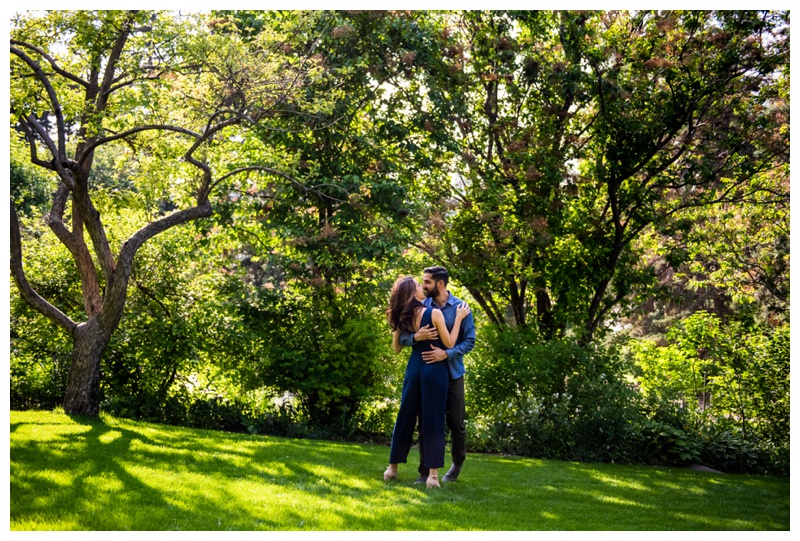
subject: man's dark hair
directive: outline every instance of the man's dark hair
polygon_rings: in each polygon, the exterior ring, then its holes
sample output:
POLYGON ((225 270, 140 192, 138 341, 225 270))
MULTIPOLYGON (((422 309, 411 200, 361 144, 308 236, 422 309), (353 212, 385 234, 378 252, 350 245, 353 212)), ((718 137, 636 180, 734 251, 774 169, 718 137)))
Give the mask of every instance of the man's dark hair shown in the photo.
POLYGON ((432 266, 424 269, 423 273, 431 274, 431 278, 436 282, 440 280, 444 281, 445 287, 448 283, 449 279, 448 270, 441 266, 432 266))

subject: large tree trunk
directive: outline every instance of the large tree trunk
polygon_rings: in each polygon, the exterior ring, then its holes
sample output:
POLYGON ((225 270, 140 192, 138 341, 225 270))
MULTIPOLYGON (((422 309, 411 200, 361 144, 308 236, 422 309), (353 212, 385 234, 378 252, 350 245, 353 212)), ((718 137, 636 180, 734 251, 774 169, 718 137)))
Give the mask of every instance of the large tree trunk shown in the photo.
POLYGON ((108 343, 114 329, 105 328, 98 318, 92 318, 87 323, 78 324, 73 335, 73 347, 70 367, 64 402, 65 413, 86 416, 94 416, 99 413, 100 379, 101 356, 108 343))
POLYGON ((117 328, 121 320, 127 296, 127 290, 134 258, 139 247, 147 240, 165 230, 186 222, 211 215, 213 210, 207 198, 195 207, 175 212, 150 223, 138 231, 124 243, 105 293, 102 310, 86 322, 78 325, 72 329, 73 343, 73 351, 64 404, 65 413, 93 416, 99 414, 99 391, 101 356, 113 333, 117 328))

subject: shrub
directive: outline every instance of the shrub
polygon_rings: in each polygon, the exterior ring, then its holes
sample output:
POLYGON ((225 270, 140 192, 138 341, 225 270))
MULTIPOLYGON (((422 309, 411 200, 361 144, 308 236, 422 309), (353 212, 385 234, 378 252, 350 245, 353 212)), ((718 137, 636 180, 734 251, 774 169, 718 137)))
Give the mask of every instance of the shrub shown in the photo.
POLYGON ((242 414, 245 409, 244 405, 236 400, 221 396, 211 396, 196 397, 190 404, 187 412, 186 425, 191 427, 238 432, 244 431, 242 420, 242 414))
MULTIPOLYGON (((635 365, 647 417, 658 425, 658 429, 645 427, 646 438, 652 443, 655 433, 682 431, 686 437, 670 436, 679 441, 692 440, 691 455, 705 465, 727 471, 758 472, 772 471, 787 472, 788 464, 784 458, 789 452, 789 324, 772 327, 734 321, 723 322, 718 316, 701 311, 678 322, 667 335, 669 343, 661 346, 645 340, 629 342, 628 349, 635 365)), ((675 448, 662 450, 657 453, 660 461, 690 453, 686 448, 675 448)))
POLYGON ((701 443, 681 429, 663 422, 652 420, 646 420, 642 426, 643 456, 648 463, 663 465, 686 465, 701 462, 701 443))
POLYGON ((469 360, 468 390, 469 394, 470 444, 483 450, 571 460, 634 461, 638 442, 635 421, 640 417, 636 393, 624 380, 625 360, 616 350, 597 346, 584 347, 573 341, 565 340, 541 342, 535 332, 527 329, 486 329, 473 358, 469 360))
POLYGON ((10 356, 10 405, 12 410, 21 410, 34 409, 51 410, 62 403, 66 386, 67 368, 69 364, 69 356, 62 354, 55 354, 51 356, 38 356, 25 353, 10 356))
POLYGON ((763 458, 757 449, 746 441, 737 431, 714 425, 709 425, 701 430, 698 435, 700 452, 699 462, 709 467, 728 472, 759 473, 763 471, 764 463, 763 458))
POLYGON ((282 400, 272 408, 263 408, 258 412, 253 412, 243 419, 242 423, 250 434, 265 434, 286 437, 304 437, 308 434, 307 423, 301 417, 299 413, 293 406, 290 400, 282 400))
POLYGON ((376 397, 388 395, 387 382, 396 370, 395 361, 389 353, 388 328, 382 315, 375 311, 359 311, 356 306, 339 306, 337 299, 327 298, 294 297, 278 299, 256 311, 248 309, 247 318, 251 326, 251 331, 258 334, 263 345, 259 356, 242 364, 241 370, 247 374, 244 378, 250 388, 270 387, 294 396, 311 429, 321 434, 349 437, 359 429, 361 408, 376 397))

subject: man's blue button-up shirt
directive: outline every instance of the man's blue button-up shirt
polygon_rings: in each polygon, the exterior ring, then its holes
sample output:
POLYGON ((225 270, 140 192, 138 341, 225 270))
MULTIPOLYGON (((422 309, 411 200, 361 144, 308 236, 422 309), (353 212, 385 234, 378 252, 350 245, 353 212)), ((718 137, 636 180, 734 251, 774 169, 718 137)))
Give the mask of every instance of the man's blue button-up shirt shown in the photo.
MULTIPOLYGON (((476 335, 473 315, 471 311, 461 323, 458 339, 453 347, 446 350, 447 356, 447 361, 451 379, 456 379, 461 377, 466 373, 463 361, 463 356, 471 351, 474 347, 476 335)), ((457 308, 460 303, 465 302, 450 293, 444 306, 437 305, 430 296, 422 301, 425 306, 438 308, 442 311, 447 328, 451 330, 455 322, 457 308)), ((403 346, 412 346, 412 340, 413 334, 402 333, 398 342, 403 346)))

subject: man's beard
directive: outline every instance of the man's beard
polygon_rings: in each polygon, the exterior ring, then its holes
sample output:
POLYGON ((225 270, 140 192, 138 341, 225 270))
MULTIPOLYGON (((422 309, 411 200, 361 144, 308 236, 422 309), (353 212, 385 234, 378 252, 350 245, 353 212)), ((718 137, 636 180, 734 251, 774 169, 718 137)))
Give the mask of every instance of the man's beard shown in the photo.
POLYGON ((424 288, 423 287, 424 294, 426 298, 434 298, 434 300, 437 296, 438 292, 436 289, 430 291, 424 288))

